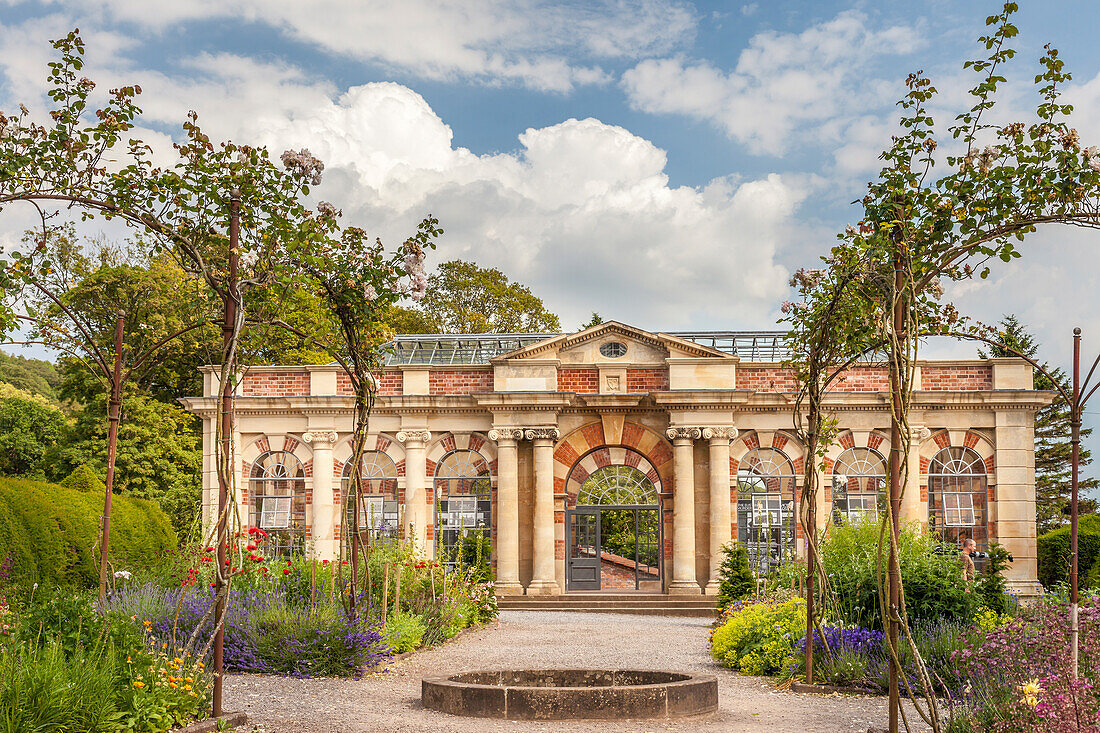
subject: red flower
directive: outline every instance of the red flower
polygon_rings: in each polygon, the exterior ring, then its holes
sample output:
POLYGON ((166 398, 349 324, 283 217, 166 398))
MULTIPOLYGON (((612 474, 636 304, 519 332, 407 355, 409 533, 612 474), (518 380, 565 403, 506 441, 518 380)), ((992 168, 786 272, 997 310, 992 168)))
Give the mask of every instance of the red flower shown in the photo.
POLYGON ((215 548, 211 547, 206 547, 204 550, 204 552, 209 553, 213 552, 215 548))
POLYGON ((251 551, 255 551, 257 548, 255 544, 250 544, 246 546, 246 550, 251 551))
POLYGON ((216 587, 217 585, 217 583, 216 582, 212 582, 211 584, 210 582, 210 587, 216 587))
POLYGON ((288 569, 284 569, 283 571, 284 575, 289 575, 291 571, 288 569))
POLYGON ((349 564, 348 561, 342 561, 342 565, 347 565, 349 564))
POLYGON ((329 563, 330 561, 326 559, 324 560, 322 560, 322 565, 325 565, 329 563))

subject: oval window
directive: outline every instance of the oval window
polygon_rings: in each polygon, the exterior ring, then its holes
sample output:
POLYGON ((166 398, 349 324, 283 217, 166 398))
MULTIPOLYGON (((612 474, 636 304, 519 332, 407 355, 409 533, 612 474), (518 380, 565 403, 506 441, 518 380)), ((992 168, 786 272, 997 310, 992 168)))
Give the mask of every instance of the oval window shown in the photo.
POLYGON ((604 357, 611 358, 616 358, 624 356, 626 354, 627 348, 625 344, 621 342, 613 342, 615 341, 605 343, 600 346, 600 352, 604 357))

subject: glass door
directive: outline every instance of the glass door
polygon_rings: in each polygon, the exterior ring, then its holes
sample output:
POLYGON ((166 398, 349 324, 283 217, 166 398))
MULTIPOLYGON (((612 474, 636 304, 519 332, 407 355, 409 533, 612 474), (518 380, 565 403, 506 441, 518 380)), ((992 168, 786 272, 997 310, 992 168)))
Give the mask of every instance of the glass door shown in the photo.
POLYGON ((567 541, 567 590, 599 590, 601 574, 600 539, 600 510, 596 508, 571 510, 567 515, 568 536, 567 541))

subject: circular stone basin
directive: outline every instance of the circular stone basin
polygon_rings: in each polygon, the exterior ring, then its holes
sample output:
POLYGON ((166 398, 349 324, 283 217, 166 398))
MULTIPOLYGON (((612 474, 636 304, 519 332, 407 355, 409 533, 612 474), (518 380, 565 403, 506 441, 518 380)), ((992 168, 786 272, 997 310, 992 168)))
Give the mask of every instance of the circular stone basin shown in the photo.
POLYGON ((422 701, 425 708, 463 716, 528 720, 633 719, 673 718, 705 714, 718 710, 717 676, 665 671, 554 669, 550 670, 511 670, 475 671, 422 679, 422 701))

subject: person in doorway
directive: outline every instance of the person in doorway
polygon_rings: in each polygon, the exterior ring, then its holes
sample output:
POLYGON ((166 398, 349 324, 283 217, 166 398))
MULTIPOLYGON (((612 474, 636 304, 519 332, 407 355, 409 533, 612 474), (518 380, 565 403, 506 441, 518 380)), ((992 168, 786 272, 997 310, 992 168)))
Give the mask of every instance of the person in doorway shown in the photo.
POLYGON ((961 546, 959 554, 959 558, 963 568, 963 579, 968 591, 970 589, 975 578, 976 570, 973 555, 977 550, 977 546, 974 538, 966 538, 961 540, 961 546))

